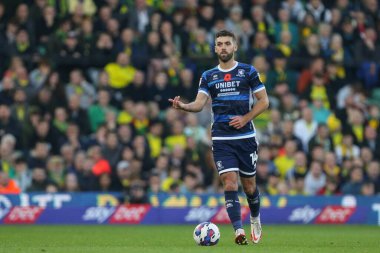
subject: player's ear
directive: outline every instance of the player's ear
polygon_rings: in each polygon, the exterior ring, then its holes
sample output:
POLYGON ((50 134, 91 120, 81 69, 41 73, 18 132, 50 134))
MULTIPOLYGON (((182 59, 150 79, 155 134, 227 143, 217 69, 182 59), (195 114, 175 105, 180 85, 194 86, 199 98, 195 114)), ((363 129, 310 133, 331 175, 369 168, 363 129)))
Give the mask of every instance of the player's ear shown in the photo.
POLYGON ((237 50, 238 45, 237 47, 237 41, 234 41, 234 52, 238 51, 237 50))

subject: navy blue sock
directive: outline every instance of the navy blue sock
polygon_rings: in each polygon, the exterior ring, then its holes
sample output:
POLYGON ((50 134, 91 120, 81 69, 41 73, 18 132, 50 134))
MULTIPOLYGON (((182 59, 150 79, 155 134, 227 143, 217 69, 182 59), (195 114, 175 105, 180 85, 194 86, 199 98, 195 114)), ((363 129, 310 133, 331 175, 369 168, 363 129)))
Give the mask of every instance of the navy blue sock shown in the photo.
POLYGON ((233 226, 235 230, 241 228, 242 228, 241 212, 241 208, 238 196, 238 192, 236 191, 225 191, 225 204, 228 215, 233 226))
POLYGON ((251 212, 251 216, 254 217, 258 217, 260 209, 260 195, 259 190, 256 185, 256 187, 255 192, 251 195, 246 194, 247 198, 247 201, 251 212))

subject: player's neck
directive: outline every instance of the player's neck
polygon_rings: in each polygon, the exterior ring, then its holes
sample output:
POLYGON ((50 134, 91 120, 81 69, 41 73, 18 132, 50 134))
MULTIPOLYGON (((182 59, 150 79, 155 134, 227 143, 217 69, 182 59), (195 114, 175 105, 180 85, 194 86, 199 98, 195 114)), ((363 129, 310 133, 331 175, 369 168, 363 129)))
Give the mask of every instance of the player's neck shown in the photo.
POLYGON ((237 62, 233 59, 232 59, 227 62, 225 62, 219 61, 219 68, 223 70, 228 70, 234 67, 236 63, 237 62))

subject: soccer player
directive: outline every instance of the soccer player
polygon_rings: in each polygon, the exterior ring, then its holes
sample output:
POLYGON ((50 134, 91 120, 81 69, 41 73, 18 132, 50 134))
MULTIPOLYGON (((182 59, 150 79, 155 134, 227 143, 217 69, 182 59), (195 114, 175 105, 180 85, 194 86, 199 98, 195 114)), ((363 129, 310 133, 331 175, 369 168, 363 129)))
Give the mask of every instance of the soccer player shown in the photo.
POLYGON ((265 88, 256 69, 250 65, 238 62, 234 59, 234 55, 237 50, 237 44, 235 35, 228 31, 222 30, 215 35, 215 52, 218 57, 219 65, 212 69, 206 71, 202 74, 199 85, 199 89, 195 101, 188 103, 181 102, 179 95, 169 100, 174 108, 189 112, 200 112, 209 98, 211 98, 213 115, 212 134, 214 161, 225 191, 225 203, 227 212, 235 231, 235 243, 241 245, 248 244, 241 218, 241 208, 238 196, 238 182, 239 178, 245 192, 251 213, 251 239, 255 244, 260 241, 262 232, 259 213, 260 205, 260 197, 256 182, 256 165, 258 157, 258 143, 255 137, 255 130, 252 120, 269 107, 269 101, 265 88), (254 96, 257 100, 253 106, 254 96))

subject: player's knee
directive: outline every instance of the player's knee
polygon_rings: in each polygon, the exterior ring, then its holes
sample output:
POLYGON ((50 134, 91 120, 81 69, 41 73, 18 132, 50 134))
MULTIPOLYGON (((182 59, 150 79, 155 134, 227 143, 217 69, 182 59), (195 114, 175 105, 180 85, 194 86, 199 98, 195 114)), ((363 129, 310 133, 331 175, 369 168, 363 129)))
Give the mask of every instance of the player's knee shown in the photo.
POLYGON ((226 172, 228 173, 223 173, 221 176, 221 180, 225 191, 237 191, 238 189, 238 178, 236 173, 232 172, 226 172))
POLYGON ((246 181, 242 183, 243 189, 245 193, 251 195, 255 192, 256 186, 256 185, 255 181, 251 180, 250 181, 246 181))
POLYGON ((223 181, 224 190, 226 191, 236 191, 238 190, 238 186, 237 182, 233 180, 226 179, 224 180, 223 181))

